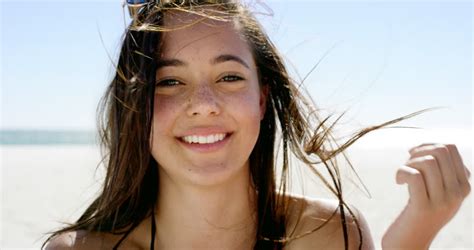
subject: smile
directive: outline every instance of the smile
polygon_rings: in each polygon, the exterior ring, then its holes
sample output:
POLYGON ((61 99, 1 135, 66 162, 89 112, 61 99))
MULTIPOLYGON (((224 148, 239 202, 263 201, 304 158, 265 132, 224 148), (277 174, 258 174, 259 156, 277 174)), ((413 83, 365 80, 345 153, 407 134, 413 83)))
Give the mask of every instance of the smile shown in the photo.
POLYGON ((190 144, 194 143, 195 144, 209 144, 218 142, 223 140, 226 136, 226 134, 222 133, 218 134, 214 134, 205 136, 201 136, 195 135, 187 136, 180 138, 185 142, 190 144))

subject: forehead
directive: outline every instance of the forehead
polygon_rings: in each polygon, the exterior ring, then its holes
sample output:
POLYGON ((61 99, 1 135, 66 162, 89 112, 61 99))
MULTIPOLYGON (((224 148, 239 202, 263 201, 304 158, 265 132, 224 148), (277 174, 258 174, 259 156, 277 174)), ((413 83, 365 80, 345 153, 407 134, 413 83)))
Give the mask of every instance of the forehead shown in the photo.
POLYGON ((252 57, 250 48, 246 40, 240 31, 239 25, 233 20, 217 20, 192 13, 188 13, 183 11, 167 11, 164 15, 164 28, 170 30, 163 32, 162 41, 161 57, 170 58, 185 56, 190 54, 201 55, 229 53, 238 54, 245 57, 252 57))

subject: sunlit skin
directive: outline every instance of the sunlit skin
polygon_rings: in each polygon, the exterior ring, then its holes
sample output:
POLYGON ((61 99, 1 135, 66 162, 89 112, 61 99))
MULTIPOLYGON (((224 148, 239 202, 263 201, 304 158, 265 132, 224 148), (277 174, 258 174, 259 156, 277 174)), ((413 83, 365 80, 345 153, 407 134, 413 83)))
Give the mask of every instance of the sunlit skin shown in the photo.
MULTIPOLYGON (((156 72, 155 98, 151 139, 151 151, 159 166, 159 197, 157 210, 158 242, 158 249, 185 248, 191 246, 218 249, 248 249, 253 243, 255 224, 255 190, 251 187, 248 160, 259 134, 260 122, 264 115, 265 99, 265 90, 259 86, 257 71, 254 60, 247 43, 243 40, 231 22, 219 22, 206 19, 190 28, 180 29, 165 33, 163 37, 164 45, 159 68, 156 72), (226 138, 221 142, 205 145, 183 142, 183 136, 207 136, 214 134, 226 134, 226 138)), ((198 16, 171 12, 165 16, 165 25, 175 27, 197 20, 198 16)))
MULTIPOLYGON (((163 61, 177 60, 181 62, 159 68, 156 73, 155 102, 153 118, 152 144, 152 154, 160 166, 160 182, 167 177, 177 183, 189 185, 215 185, 223 182, 236 174, 248 174, 248 158, 258 137, 260 121, 263 116, 264 96, 259 85, 255 63, 246 43, 240 39, 238 34, 232 27, 232 23, 214 22, 208 20, 187 29, 164 33, 163 61), (180 138, 185 135, 208 135, 217 133, 232 133, 225 145, 217 150, 203 153, 192 150, 184 146, 180 138)), ((165 19, 170 26, 184 25, 174 22, 178 19, 165 19)))

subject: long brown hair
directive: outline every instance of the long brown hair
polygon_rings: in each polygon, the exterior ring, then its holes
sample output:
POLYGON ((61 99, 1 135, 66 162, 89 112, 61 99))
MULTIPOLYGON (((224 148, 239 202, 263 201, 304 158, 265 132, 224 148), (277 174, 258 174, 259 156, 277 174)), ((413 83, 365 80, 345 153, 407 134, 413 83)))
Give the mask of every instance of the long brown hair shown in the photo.
POLYGON ((293 235, 287 227, 288 200, 287 198, 290 167, 289 158, 295 156, 315 173, 340 202, 338 208, 340 214, 346 249, 348 242, 346 216, 351 215, 359 228, 360 242, 362 247, 362 235, 356 218, 344 201, 340 172, 334 158, 366 133, 392 124, 420 113, 415 113, 375 126, 365 128, 357 132, 339 147, 331 132, 338 119, 330 124, 330 117, 320 118, 310 96, 303 96, 303 85, 292 80, 287 72, 281 56, 250 10, 237 1, 229 0, 182 0, 147 4, 137 15, 126 31, 120 53, 115 76, 108 87, 99 107, 99 131, 106 169, 106 175, 101 192, 76 222, 56 231, 44 242, 42 247, 56 235, 69 231, 82 230, 123 234, 122 240, 142 221, 152 214, 157 201, 158 178, 157 163, 151 155, 149 143, 153 110, 156 63, 160 55, 161 34, 168 31, 163 27, 163 17, 165 12, 171 10, 191 12, 202 16, 227 21, 237 21, 240 30, 250 47, 257 67, 260 84, 268 86, 268 93, 265 116, 262 120, 258 139, 249 159, 252 183, 257 191, 257 208, 258 220, 255 249, 281 249, 287 242, 318 230, 318 228, 300 235, 293 235), (282 154, 282 164, 278 165, 275 159, 279 147, 282 154), (325 178, 320 169, 315 166, 323 164, 330 178, 325 178))

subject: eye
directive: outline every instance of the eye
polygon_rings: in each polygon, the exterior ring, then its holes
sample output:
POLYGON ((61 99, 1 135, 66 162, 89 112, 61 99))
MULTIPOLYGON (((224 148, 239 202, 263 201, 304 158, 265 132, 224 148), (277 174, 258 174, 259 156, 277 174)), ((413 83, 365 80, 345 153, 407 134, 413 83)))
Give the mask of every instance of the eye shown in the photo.
POLYGON ((160 87, 170 87, 177 86, 181 84, 178 80, 172 79, 165 79, 167 80, 163 80, 156 83, 155 86, 160 87))
POLYGON ((235 75, 227 75, 223 77, 223 79, 222 77, 220 81, 229 82, 233 82, 237 81, 244 80, 243 78, 235 75))

